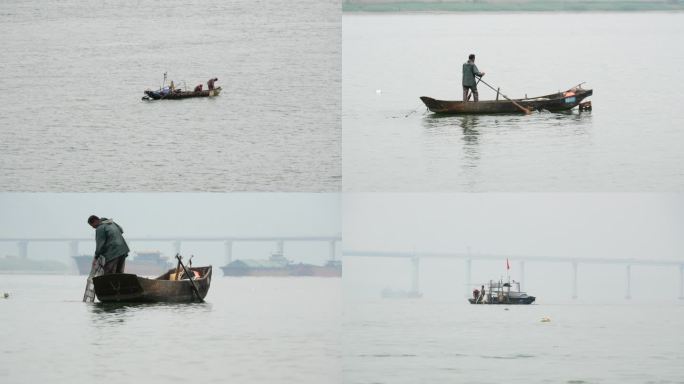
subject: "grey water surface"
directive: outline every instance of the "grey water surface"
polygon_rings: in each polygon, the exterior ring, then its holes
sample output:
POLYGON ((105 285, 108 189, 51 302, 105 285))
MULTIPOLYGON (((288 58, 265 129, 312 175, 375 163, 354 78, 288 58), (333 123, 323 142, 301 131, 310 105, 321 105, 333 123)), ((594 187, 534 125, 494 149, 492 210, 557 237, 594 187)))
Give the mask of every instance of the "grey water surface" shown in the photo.
POLYGON ((67 383, 97 382, 102 383, 141 382, 149 383, 192 382, 270 383, 276 382, 340 383, 341 367, 339 334, 341 327, 340 279, 310 278, 223 278, 215 275, 205 303, 124 305, 87 304, 80 301, 85 285, 85 276, 0 275, 0 292, 9 292, 10 298, 0 300, 0 322, 2 329, 0 340, 0 381, 7 384, 36 382, 67 383))
POLYGON ((341 28, 339 1, 276 1, 252 0, 194 2, 173 0, 162 3, 131 0, 111 2, 91 1, 44 2, 11 0, 0 3, 0 33, 4 49, 0 61, 0 171, 0 186, 7 191, 338 191, 341 184, 340 106, 341 28), (156 102, 141 101, 145 88, 159 89, 165 72, 178 86, 191 88, 215 76, 223 90, 220 97, 156 102))
POLYGON ((680 330, 680 320, 684 312, 682 303, 600 304, 552 304, 519 306, 471 305, 464 300, 452 301, 376 299, 346 303, 343 326, 343 374, 345 383, 413 383, 417 382, 495 383, 684 383, 684 337, 680 330))
MULTIPOLYGON (((681 37, 684 33, 684 13, 545 13, 487 14, 469 13, 465 14, 344 14, 343 21, 343 167, 345 191, 477 192, 482 191, 522 192, 527 191, 571 192, 580 191, 682 191, 684 187, 683 116, 679 110, 684 60, 681 37), (535 113, 531 115, 471 116, 440 117, 427 112, 419 97, 426 96, 444 100, 461 100, 461 66, 471 52, 476 54, 478 68, 486 74, 483 79, 509 97, 538 96, 564 90, 582 82, 594 91, 592 113, 535 113)), ((479 87, 481 99, 494 99, 496 94, 481 83, 479 87)))

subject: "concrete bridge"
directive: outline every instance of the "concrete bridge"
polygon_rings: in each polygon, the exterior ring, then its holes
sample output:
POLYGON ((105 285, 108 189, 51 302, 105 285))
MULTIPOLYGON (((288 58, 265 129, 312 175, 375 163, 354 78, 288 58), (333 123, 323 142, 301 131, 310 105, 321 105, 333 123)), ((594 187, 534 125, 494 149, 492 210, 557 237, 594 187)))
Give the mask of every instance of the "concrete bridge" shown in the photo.
POLYGON ((572 269, 572 299, 578 298, 578 287, 577 280, 579 264, 602 264, 623 265, 625 269, 625 299, 631 299, 631 274, 632 266, 670 266, 679 268, 679 299, 684 299, 684 260, 633 259, 621 258, 593 258, 571 257, 549 257, 471 253, 427 252, 374 251, 360 250, 343 250, 343 257, 390 258, 401 258, 408 259, 412 266, 412 292, 419 292, 419 273, 421 260, 430 258, 458 260, 464 260, 466 265, 465 270, 465 279, 468 287, 472 287, 471 270, 473 261, 503 261, 509 259, 515 260, 519 263, 517 269, 520 273, 520 280, 524 282, 525 264, 530 262, 559 263, 568 263, 572 269))
MULTIPOLYGON (((282 254, 284 250, 284 244, 287 242, 327 242, 329 245, 329 259, 335 259, 337 243, 341 242, 341 236, 246 236, 190 237, 185 236, 163 237, 126 237, 126 241, 130 244, 136 242, 169 242, 173 244, 174 253, 180 253, 183 242, 221 242, 224 244, 226 264, 233 261, 233 244, 239 242, 268 242, 276 244, 276 251, 282 254)), ((79 246, 81 242, 94 243, 94 237, 90 238, 0 238, 0 242, 5 242, 16 243, 19 257, 24 258, 28 258, 29 245, 33 243, 64 243, 69 244, 69 252, 70 256, 75 256, 79 255, 79 246)))

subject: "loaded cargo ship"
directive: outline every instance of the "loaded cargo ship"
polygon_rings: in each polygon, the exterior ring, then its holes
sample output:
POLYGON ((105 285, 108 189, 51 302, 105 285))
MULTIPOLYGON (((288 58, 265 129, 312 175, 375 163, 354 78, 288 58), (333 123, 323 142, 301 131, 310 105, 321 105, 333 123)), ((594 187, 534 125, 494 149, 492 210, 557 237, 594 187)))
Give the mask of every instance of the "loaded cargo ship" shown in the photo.
MULTIPOLYGON (((135 253, 135 257, 127 257, 124 272, 142 276, 157 276, 162 274, 174 267, 167 257, 162 256, 159 251, 143 251, 135 253)), ((79 256, 73 256, 79 271, 79 275, 87 275, 90 273, 93 255, 81 255, 79 256)))
POLYGON ((342 266, 340 261, 336 260, 329 260, 324 266, 302 263, 294 263, 286 258, 280 253, 273 253, 269 259, 263 260, 244 259, 236 260, 222 267, 224 276, 273 276, 280 277, 293 276, 332 277, 341 277, 342 271, 342 266))

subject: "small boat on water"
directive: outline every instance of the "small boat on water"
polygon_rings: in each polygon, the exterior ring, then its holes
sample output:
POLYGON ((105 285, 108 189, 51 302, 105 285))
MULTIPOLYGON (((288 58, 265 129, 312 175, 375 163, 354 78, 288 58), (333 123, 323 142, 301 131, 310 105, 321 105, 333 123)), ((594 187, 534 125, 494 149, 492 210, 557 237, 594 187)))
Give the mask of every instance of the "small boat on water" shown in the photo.
POLYGON ((191 91, 185 91, 178 89, 172 90, 165 88, 155 91, 149 89, 144 91, 146 96, 143 96, 143 99, 162 100, 170 100, 191 98, 202 97, 211 97, 218 96, 223 88, 218 87, 211 90, 191 91))
POLYGON ((520 282, 513 281, 504 282, 503 280, 495 281, 490 280, 485 289, 475 289, 473 292, 473 297, 467 300, 472 304, 503 304, 507 305, 526 304, 530 304, 534 302, 536 297, 527 295, 527 293, 520 290, 520 282))
POLYGON ((593 89, 584 89, 579 85, 564 92, 560 92, 537 97, 520 99, 506 100, 499 100, 497 95, 497 100, 480 101, 476 102, 452 101, 439 100, 424 96, 420 97, 422 101, 431 112, 438 114, 490 114, 525 113, 520 107, 531 111, 538 111, 545 110, 553 112, 566 111, 579 106, 581 110, 586 110, 591 108, 590 102, 586 103, 582 103, 583 100, 593 94, 593 89))
MULTIPOLYGON (((203 90, 203 84, 197 85, 191 92, 187 88, 183 89, 178 88, 174 85, 174 81, 170 81, 170 85, 166 86, 167 77, 167 73, 164 73, 163 83, 158 90, 154 90, 148 89, 144 91, 145 96, 142 97, 143 100, 172 100, 202 97, 214 97, 220 95, 222 88, 219 86, 215 88, 215 83, 219 78, 213 78, 207 81, 208 90, 203 90)), ((182 83, 185 84, 184 80, 182 83)))
POLYGON ((190 279, 177 269, 171 269, 159 277, 152 279, 128 273, 102 275, 93 278, 95 294, 101 302, 124 302, 128 303, 139 302, 153 303, 158 302, 181 302, 186 303, 203 301, 207 294, 210 287, 212 272, 212 266, 204 267, 187 267, 189 273, 193 275, 190 279))

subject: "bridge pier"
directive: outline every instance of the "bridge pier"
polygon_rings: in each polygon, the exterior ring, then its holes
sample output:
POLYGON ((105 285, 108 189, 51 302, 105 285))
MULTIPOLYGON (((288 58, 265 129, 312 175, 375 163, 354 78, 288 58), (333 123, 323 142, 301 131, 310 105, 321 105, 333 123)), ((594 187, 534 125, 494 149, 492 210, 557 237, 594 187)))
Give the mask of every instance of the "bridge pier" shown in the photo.
POLYGON ((336 256, 336 242, 333 240, 329 242, 329 259, 331 260, 335 260, 336 256))
POLYGON ((28 241, 23 240, 18 242, 17 242, 19 257, 23 259, 26 259, 28 254, 28 241))
POLYGON ((681 264, 679 267, 680 276, 679 277, 679 299, 683 299, 684 301, 684 264, 681 264))
POLYGON ((625 299, 631 299, 631 265, 627 264, 629 265, 626 265, 626 290, 625 299))
POLYGON ((419 292, 419 261, 420 261, 419 257, 414 255, 411 260, 412 262, 412 283, 411 292, 419 292))
POLYGON ((78 250, 79 248, 79 241, 75 240, 74 240, 70 242, 70 256, 78 256, 79 252, 78 250))
POLYGON ((471 293, 469 292, 472 288, 471 272, 472 264, 472 259, 466 259, 465 276, 466 285, 465 292, 465 296, 466 298, 470 297, 471 293))
POLYGON ((224 242, 225 252, 225 256, 226 264, 230 264, 233 260, 232 254, 233 250, 233 242, 232 240, 228 240, 224 242))
POLYGON ((174 256, 181 253, 181 242, 180 240, 176 240, 173 242, 174 252, 174 256))
POLYGON ((577 283, 577 276, 578 264, 575 260, 572 263, 573 270, 572 285, 572 299, 577 299, 578 297, 577 288, 578 290, 577 283))
POLYGON ((278 240, 276 243, 276 253, 280 255, 284 255, 284 241, 282 240, 278 240))

